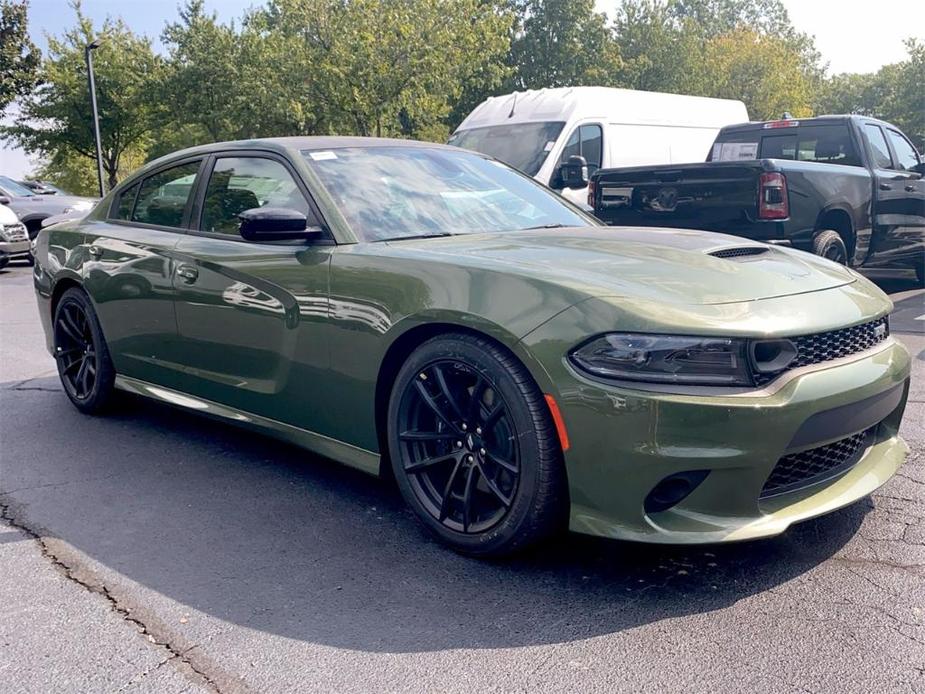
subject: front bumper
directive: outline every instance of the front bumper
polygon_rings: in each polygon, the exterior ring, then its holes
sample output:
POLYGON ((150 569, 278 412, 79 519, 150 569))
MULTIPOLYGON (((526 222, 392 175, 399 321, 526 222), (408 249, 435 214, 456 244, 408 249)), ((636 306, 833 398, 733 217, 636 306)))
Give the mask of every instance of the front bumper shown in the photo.
POLYGON ((24 240, 22 241, 16 241, 12 242, 0 241, 0 252, 7 254, 11 260, 28 257, 30 253, 30 240, 24 240))
POLYGON ((793 523, 835 510, 866 496, 889 479, 904 461, 909 449, 897 433, 906 403, 911 360, 906 349, 892 337, 867 352, 802 370, 763 390, 736 395, 686 395, 648 392, 609 385, 585 377, 563 361, 552 375, 572 446, 565 455, 571 501, 570 528, 577 532, 636 541, 679 544, 736 541, 780 534, 793 523), (832 477, 773 496, 762 498, 762 490, 777 462, 787 454, 817 448, 870 428, 872 432, 851 466, 832 477), (645 499, 662 480, 677 473, 709 470, 707 475, 686 498, 666 510, 646 512, 645 499))

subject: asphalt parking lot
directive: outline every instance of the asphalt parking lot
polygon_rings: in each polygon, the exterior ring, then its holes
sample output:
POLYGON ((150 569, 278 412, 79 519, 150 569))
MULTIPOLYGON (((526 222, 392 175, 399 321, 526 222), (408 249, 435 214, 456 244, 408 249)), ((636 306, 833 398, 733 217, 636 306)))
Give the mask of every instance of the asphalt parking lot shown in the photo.
POLYGON ((159 405, 129 399, 109 418, 79 415, 62 394, 38 324, 29 268, 12 265, 0 274, 0 688, 4 692, 345 692, 613 692, 618 691, 925 692, 925 293, 908 277, 878 279, 898 304, 892 329, 917 357, 903 433, 914 452, 899 474, 870 498, 825 517, 798 525, 777 539, 728 546, 693 548, 650 547, 571 536, 511 561, 487 562, 458 557, 428 539, 393 489, 383 483, 281 443, 159 405))

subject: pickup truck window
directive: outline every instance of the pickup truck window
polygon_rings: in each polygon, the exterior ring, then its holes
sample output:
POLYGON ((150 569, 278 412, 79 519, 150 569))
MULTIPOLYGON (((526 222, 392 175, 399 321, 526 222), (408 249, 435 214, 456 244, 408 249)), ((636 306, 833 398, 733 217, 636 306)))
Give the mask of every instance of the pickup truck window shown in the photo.
POLYGON ((911 171, 919 162, 919 157, 911 143, 899 132, 888 128, 887 134, 897 157, 897 168, 902 170, 911 171))
POLYGON ((801 126, 796 133, 767 135, 762 138, 760 158, 772 158, 854 166, 862 165, 853 145, 849 131, 846 125, 801 126))
POLYGON ((867 123, 865 127, 864 131, 871 146, 874 166, 881 169, 889 169, 893 168, 892 161, 887 143, 883 133, 878 125, 867 123))

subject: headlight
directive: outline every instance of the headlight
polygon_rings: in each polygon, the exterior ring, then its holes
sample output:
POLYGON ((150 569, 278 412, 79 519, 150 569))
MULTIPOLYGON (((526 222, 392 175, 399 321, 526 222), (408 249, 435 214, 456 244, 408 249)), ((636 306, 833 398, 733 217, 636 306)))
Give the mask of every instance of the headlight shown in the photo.
POLYGON ((688 336, 612 333, 593 339, 571 352, 569 358, 576 367, 591 375, 610 379, 667 384, 742 386, 752 385, 746 340, 688 336))

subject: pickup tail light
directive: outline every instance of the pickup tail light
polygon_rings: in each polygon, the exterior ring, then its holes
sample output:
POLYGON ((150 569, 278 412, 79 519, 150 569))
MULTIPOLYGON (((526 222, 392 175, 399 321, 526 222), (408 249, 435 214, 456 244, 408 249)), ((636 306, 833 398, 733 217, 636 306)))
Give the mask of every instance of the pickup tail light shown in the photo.
POLYGON ((587 205, 594 209, 595 203, 595 194, 596 184, 594 180, 590 180, 588 186, 587 191, 587 205))
POLYGON ((789 217, 789 202, 786 178, 781 172, 765 172, 760 174, 758 189, 758 218, 764 220, 781 220, 789 217))

